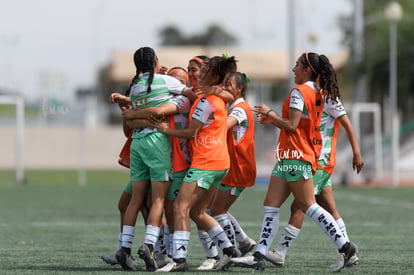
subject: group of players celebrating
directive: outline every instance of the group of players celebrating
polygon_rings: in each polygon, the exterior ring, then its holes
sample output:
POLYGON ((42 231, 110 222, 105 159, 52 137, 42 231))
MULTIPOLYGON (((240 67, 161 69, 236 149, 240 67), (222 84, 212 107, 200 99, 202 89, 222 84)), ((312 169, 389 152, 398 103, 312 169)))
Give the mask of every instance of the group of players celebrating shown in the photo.
POLYGON ((363 162, 352 126, 349 121, 341 101, 335 72, 327 57, 313 53, 304 53, 297 60, 293 70, 296 86, 291 90, 283 105, 281 116, 264 104, 252 108, 244 98, 249 80, 246 74, 237 71, 237 59, 227 53, 209 58, 200 55, 190 59, 187 70, 179 67, 168 69, 161 65, 152 47, 141 47, 134 53, 136 73, 125 95, 117 93, 111 94, 111 102, 119 104, 122 111, 124 132, 128 139, 120 156, 120 163, 130 168, 130 181, 121 196, 119 203, 121 218, 121 231, 116 252, 101 256, 108 264, 120 264, 124 270, 136 270, 131 253, 137 216, 140 211, 146 221, 144 243, 138 248, 138 255, 145 263, 146 271, 165 272, 188 271, 187 257, 191 229, 190 218, 197 226, 199 239, 207 257, 197 270, 225 270, 234 265, 245 266, 264 271, 267 261, 277 265, 284 265, 286 252, 299 233, 305 213, 315 221, 337 247, 339 260, 331 267, 333 271, 339 271, 345 267, 358 263, 357 246, 349 240, 344 223, 336 210, 330 178, 335 166, 335 148, 339 125, 345 128, 354 153, 353 166, 359 173, 363 166, 363 162), (229 209, 246 187, 254 186, 256 175, 256 165, 254 143, 254 114, 260 123, 272 124, 280 129, 276 155, 277 162, 272 172, 264 205, 264 215, 261 231, 257 243, 246 234, 235 217, 229 213, 229 209), (294 197, 291 216, 277 248, 269 250, 279 226, 279 209, 291 193, 294 197), (218 248, 223 251, 219 257, 218 248))

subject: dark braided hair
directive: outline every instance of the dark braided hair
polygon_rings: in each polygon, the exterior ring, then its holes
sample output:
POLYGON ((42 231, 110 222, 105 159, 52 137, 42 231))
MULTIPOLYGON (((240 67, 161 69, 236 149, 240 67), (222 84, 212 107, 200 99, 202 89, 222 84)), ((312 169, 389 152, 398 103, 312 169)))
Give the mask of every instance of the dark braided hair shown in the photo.
POLYGON ((328 58, 324 55, 319 55, 315 53, 309 52, 311 53, 304 53, 301 57, 301 62, 304 68, 309 67, 311 68, 311 80, 316 81, 318 78, 319 82, 319 88, 326 92, 326 101, 330 100, 336 103, 336 98, 341 99, 335 71, 333 67, 328 58))
POLYGON ((134 54, 134 62, 136 69, 136 75, 138 76, 142 73, 150 72, 149 73, 148 84, 147 93, 151 92, 151 85, 153 80, 154 74, 154 64, 156 59, 157 61, 157 57, 153 49, 149 47, 140 47, 134 54))
POLYGON ((132 87, 135 83, 138 78, 138 75, 136 74, 131 81, 131 82, 128 88, 125 92, 125 96, 128 96, 129 98, 131 90, 132 87))
POLYGON ((228 73, 233 73, 237 71, 237 65, 236 63, 237 61, 234 56, 228 57, 218 56, 214 56, 204 63, 207 67, 207 74, 211 74, 217 76, 219 76, 217 83, 212 84, 214 85, 221 84, 225 78, 228 73))

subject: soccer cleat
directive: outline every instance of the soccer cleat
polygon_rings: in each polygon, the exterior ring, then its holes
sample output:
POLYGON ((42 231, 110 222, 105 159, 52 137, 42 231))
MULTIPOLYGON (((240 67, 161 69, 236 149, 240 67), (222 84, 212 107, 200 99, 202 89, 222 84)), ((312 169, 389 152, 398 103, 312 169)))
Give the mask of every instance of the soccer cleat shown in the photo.
POLYGON ((259 252, 257 251, 251 256, 246 256, 238 258, 235 258, 231 259, 231 261, 241 267, 246 267, 253 268, 260 271, 264 271, 264 270, 266 266, 266 257, 259 252))
POLYGON ((159 268, 160 268, 166 265, 172 261, 172 260, 168 255, 164 254, 156 254, 155 257, 158 269, 159 268))
POLYGON ((137 252, 140 258, 144 260, 146 266, 146 270, 149 271, 155 271, 157 268, 157 264, 152 252, 150 248, 147 244, 144 243, 144 244, 140 246, 137 252))
POLYGON ((344 258, 342 254, 343 253, 338 253, 337 260, 335 264, 331 265, 330 264, 330 269, 331 267, 332 271, 336 272, 340 272, 340 271, 344 266, 344 258))
POLYGON ((220 258, 217 256, 213 258, 208 258, 205 260, 203 262, 197 269, 198 270, 212 270, 216 268, 218 266, 220 258))
POLYGON ((217 264, 215 268, 215 270, 220 271, 222 271, 227 270, 232 264, 232 260, 231 262, 232 257, 228 255, 224 254, 220 259, 217 264))
POLYGON ((359 263, 359 259, 356 254, 355 255, 351 257, 347 263, 346 262, 345 267, 352 267, 353 265, 357 265, 359 263))
POLYGON ((116 257, 116 252, 107 254, 101 256, 101 258, 104 262, 108 264, 113 265, 119 264, 119 263, 116 257))
POLYGON ((186 261, 185 260, 178 262, 177 262, 173 260, 174 261, 172 261, 163 267, 156 270, 156 272, 184 272, 189 270, 189 267, 186 261))
POLYGON ((358 252, 358 247, 354 244, 350 242, 345 243, 342 248, 338 251, 339 253, 337 260, 337 262, 331 267, 333 272, 340 272, 346 265, 350 263, 351 258, 358 252))
POLYGON ((256 251, 253 255, 256 262, 256 263, 253 267, 255 270, 264 271, 266 267, 266 256, 262 255, 260 252, 256 251))
POLYGON ((227 248, 224 248, 223 250, 223 254, 227 255, 232 258, 239 257, 241 256, 241 252, 236 247, 232 246, 231 246, 227 248))
POLYGON ((231 261, 236 265, 242 267, 252 267, 255 263, 256 265, 256 261, 254 260, 254 256, 250 255, 247 256, 235 258, 232 258, 231 261))
POLYGON ((266 260, 270 262, 274 265, 280 267, 284 265, 285 258, 279 254, 276 250, 277 249, 273 249, 273 250, 267 252, 266 259, 266 260))
POLYGON ((238 249, 233 246, 229 246, 231 247, 225 248, 223 250, 223 255, 220 259, 215 269, 216 270, 227 270, 233 263, 230 259, 240 257, 241 253, 238 249))
MULTIPOLYGON (((359 263, 359 259, 356 254, 349 259, 348 263, 343 266, 348 267, 352 267, 353 265, 357 265, 359 263)), ((338 255, 337 262, 329 267, 333 270, 334 268, 335 270, 335 267, 340 265, 343 260, 343 254, 342 256, 339 252, 338 255)))
POLYGON ((245 256, 246 254, 254 249, 256 245, 256 242, 252 239, 249 237, 247 237, 247 239, 240 242, 238 248, 241 253, 241 256, 245 256))
POLYGON ((136 269, 133 263, 133 258, 130 254, 130 250, 129 252, 126 248, 122 247, 121 249, 117 251, 116 256, 116 258, 119 263, 123 269, 124 270, 134 270, 136 269))

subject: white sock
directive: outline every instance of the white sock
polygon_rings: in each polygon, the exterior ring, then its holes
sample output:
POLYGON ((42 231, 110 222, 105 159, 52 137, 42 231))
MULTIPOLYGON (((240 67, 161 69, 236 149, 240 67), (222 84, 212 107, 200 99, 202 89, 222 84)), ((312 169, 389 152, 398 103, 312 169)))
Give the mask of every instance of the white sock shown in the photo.
POLYGON ((220 225, 226 234, 233 246, 235 245, 235 234, 234 229, 228 216, 226 212, 225 214, 218 215, 214 217, 216 220, 220 225))
POLYGON ((168 255, 172 257, 174 255, 173 252, 173 241, 174 233, 173 233, 169 235, 169 246, 168 255))
POLYGON ((310 217, 319 225, 322 230, 335 244, 338 249, 342 248, 342 247, 346 242, 341 230, 330 213, 328 212, 315 202, 314 204, 310 206, 306 212, 306 214, 310 217))
POLYGON ((164 254, 166 253, 165 236, 164 232, 161 226, 159 235, 154 249, 154 254, 164 254))
POLYGON ((199 230, 198 233, 199 239, 201 243, 205 253, 208 258, 218 257, 218 253, 216 245, 211 239, 209 235, 206 231, 202 230, 199 230))
POLYGON ((267 206, 264 206, 264 216, 262 224, 261 232, 259 240, 256 251, 260 252, 262 255, 266 255, 269 248, 277 232, 279 225, 279 212, 280 208, 271 207, 267 206))
POLYGON ((164 230, 164 243, 166 247, 167 256, 168 255, 172 255, 172 246, 171 246, 172 240, 171 240, 170 235, 169 229, 168 225, 165 225, 164 230), (170 239, 171 241, 171 242, 170 243, 170 239))
POLYGON ((294 226, 290 224, 288 224, 282 233, 279 243, 278 247, 276 249, 279 255, 285 257, 289 248, 290 248, 300 232, 300 229, 299 229, 294 226))
POLYGON ((237 242, 241 242, 247 239, 248 237, 247 235, 241 227, 237 220, 236 219, 231 213, 227 212, 227 214, 231 221, 231 223, 233 227, 235 235, 235 238, 237 242))
POLYGON ((347 234, 346 227, 344 222, 342 218, 339 218, 336 222, 340 229, 347 242, 350 242, 349 237, 347 234))
POLYGON ((122 242, 122 247, 131 248, 135 234, 135 226, 123 225, 122 242))
POLYGON ((160 233, 160 227, 149 225, 148 224, 145 228, 145 234, 144 243, 153 245, 154 248, 156 244, 160 233))
POLYGON ((190 232, 186 231, 175 231, 173 237, 173 258, 175 259, 186 258, 187 253, 188 249, 188 246, 190 238, 190 232))
POLYGON ((122 231, 120 234, 119 232, 117 245, 117 249, 118 251, 121 247, 122 249, 122 234, 123 236, 122 231))
POLYGON ((224 231, 220 225, 217 225, 207 231, 209 232, 208 233, 213 242, 215 242, 218 247, 222 249, 227 248, 233 246, 224 231))

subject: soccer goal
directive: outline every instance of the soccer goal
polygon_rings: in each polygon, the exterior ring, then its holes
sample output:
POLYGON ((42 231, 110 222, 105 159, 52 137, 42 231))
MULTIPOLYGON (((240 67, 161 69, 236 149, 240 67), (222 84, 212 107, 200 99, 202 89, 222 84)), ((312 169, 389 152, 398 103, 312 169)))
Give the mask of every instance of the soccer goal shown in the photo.
POLYGON ((7 105, 16 105, 16 146, 15 150, 16 158, 15 156, 16 161, 15 165, 16 177, 16 184, 23 184, 25 183, 23 158, 24 146, 24 99, 23 95, 9 94, 0 94, 0 104, 7 105))
POLYGON ((381 118, 381 109, 379 103, 366 103, 359 102, 353 104, 351 112, 352 112, 352 122, 360 145, 361 144, 360 135, 361 130, 360 127, 360 121, 361 113, 373 113, 374 125, 373 123, 374 129, 374 147, 375 169, 375 176, 377 180, 383 180, 383 156, 382 141, 381 118))

